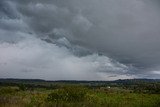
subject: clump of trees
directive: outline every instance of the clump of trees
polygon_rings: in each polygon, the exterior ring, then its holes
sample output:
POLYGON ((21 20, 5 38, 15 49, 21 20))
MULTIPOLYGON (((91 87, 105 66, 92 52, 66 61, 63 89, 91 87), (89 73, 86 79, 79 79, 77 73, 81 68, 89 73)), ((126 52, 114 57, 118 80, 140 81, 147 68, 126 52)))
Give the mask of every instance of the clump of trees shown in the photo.
POLYGON ((143 93, 156 94, 160 94, 160 83, 138 83, 133 85, 131 84, 132 85, 128 85, 124 86, 125 89, 129 89, 134 91, 132 92, 139 93, 143 93))

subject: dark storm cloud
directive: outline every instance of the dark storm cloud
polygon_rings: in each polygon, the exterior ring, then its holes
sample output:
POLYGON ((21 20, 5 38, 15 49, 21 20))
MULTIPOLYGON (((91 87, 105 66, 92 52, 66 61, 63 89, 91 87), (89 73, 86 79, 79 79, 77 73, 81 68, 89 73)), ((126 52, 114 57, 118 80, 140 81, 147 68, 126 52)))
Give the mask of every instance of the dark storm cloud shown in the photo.
MULTIPOLYGON (((160 47, 159 49, 160 41, 160 24, 159 1, 157 0, 153 1, 149 0, 100 0, 53 0, 2 0, 0 3, 0 41, 19 41, 17 44, 21 46, 22 44, 27 46, 26 40, 31 41, 29 38, 43 40, 41 41, 36 40, 33 48, 27 47, 32 50, 38 44, 40 44, 45 41, 48 49, 53 50, 48 53, 57 52, 63 52, 62 56, 66 56, 69 50, 70 57, 79 62, 79 66, 83 61, 86 65, 83 70, 78 66, 79 70, 78 72, 84 71, 90 74, 87 70, 89 71, 94 68, 93 66, 96 62, 99 64, 96 69, 98 73, 99 72, 113 73, 113 75, 108 74, 108 77, 113 77, 118 78, 123 74, 125 75, 123 78, 127 77, 128 74, 143 77, 152 74, 152 76, 158 74, 159 76, 160 66, 160 47), (97 53, 102 53, 102 55, 98 54, 94 56, 95 51, 97 53), (115 60, 106 59, 108 56, 115 60), (51 44, 58 46, 53 48, 51 44), (119 77, 115 77, 115 74, 120 76, 119 77), (95 58, 97 60, 92 60, 95 58), (55 51, 58 49, 59 51, 55 51), (89 61, 87 60, 89 57, 89 61)), ((43 63, 45 62, 52 63, 54 61, 47 60, 44 57, 43 61, 38 61, 43 63)), ((26 70, 24 66, 24 71, 36 71, 36 69, 33 70, 33 67, 26 70)), ((55 55, 56 61, 63 61, 62 59, 55 55)), ((75 66, 72 62, 74 60, 64 57, 71 61, 70 65, 75 66)), ((43 47, 37 47, 38 49, 46 51, 43 47)), ((67 67, 68 71, 74 69, 73 67, 67 67)), ((64 69, 53 68, 62 72, 64 69)), ((0 50, 8 51, 2 46, 0 50)), ((95 75, 89 79, 93 79, 93 77, 98 78, 95 72, 95 75)), ((18 51, 24 53, 18 48, 16 48, 18 51)), ((48 57, 53 57, 51 53, 48 57)), ((65 69, 65 65, 64 63, 59 65, 63 65, 65 69)), ((35 58, 36 54, 33 54, 34 58, 35 58)), ((58 73, 60 75, 66 73, 58 73)), ((26 52, 25 48, 23 51, 26 52)), ((50 72, 50 69, 47 70, 50 72)), ((27 65, 26 63, 23 65, 27 65)))
POLYGON ((50 5, 51 1, 46 1, 44 5, 43 2, 34 1, 36 2, 28 2, 28 5, 24 6, 20 6, 19 11, 23 14, 29 17, 32 17, 32 20, 29 20, 29 25, 35 30, 39 32, 51 32, 52 29, 58 28, 66 30, 71 35, 68 35, 73 37, 69 39, 74 39, 86 44, 86 45, 99 50, 105 53, 109 53, 118 60, 128 63, 132 63, 138 66, 144 66, 146 67, 158 64, 160 61, 158 58, 160 50, 159 47, 160 35, 159 37, 160 31, 159 32, 160 24, 160 20, 159 22, 160 15, 156 7, 151 1, 145 0, 136 1, 138 0, 131 1, 125 0, 118 1, 108 0, 96 1, 98 0, 86 1, 77 1, 69 0, 67 4, 62 0, 60 1, 54 1, 50 5))

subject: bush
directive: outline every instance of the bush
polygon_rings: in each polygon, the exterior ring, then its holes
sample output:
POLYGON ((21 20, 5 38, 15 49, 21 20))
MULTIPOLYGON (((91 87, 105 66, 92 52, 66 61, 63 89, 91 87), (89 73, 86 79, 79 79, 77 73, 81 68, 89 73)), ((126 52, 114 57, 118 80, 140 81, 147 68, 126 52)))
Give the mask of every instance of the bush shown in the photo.
POLYGON ((68 102, 77 102, 84 101, 85 97, 85 96, 87 92, 86 88, 78 86, 67 86, 65 87, 64 87, 61 89, 56 90, 49 94, 47 98, 47 101, 57 102, 61 101, 68 102))
POLYGON ((26 89, 26 88, 25 84, 20 84, 19 87, 20 90, 25 91, 26 89))

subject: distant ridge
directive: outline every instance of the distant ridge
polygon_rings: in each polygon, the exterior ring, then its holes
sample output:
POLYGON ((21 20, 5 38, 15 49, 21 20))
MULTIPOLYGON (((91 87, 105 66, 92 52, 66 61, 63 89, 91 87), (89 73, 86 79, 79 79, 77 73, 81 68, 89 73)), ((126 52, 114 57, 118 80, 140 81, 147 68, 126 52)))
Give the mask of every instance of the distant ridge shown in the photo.
POLYGON ((160 82, 160 79, 148 79, 144 78, 132 79, 120 79, 111 81, 107 81, 101 80, 103 81, 96 80, 98 81, 94 80, 93 81, 83 80, 50 80, 36 79, 24 79, 10 78, 0 78, 0 82, 56 82, 71 83, 88 83, 92 82, 103 83, 113 83, 111 82, 116 83, 123 83, 128 82, 126 83, 131 82, 160 82))

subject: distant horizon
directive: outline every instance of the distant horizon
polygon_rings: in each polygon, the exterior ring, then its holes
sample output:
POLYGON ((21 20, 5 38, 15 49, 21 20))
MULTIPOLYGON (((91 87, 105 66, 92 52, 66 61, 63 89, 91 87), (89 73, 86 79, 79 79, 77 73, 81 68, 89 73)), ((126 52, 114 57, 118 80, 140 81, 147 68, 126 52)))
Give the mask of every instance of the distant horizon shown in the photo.
POLYGON ((107 81, 105 82, 110 81, 114 81, 123 80, 121 81, 126 80, 160 80, 160 79, 146 78, 139 78, 127 79, 123 79, 111 80, 52 80, 38 79, 33 79, 25 78, 27 79, 23 78, 0 78, 1 81, 1 79, 8 80, 34 80, 43 81, 50 82, 54 81, 52 82, 56 81, 54 82, 68 81, 78 81, 76 82, 81 81, 87 82, 88 81, 88 82, 91 81, 100 81, 98 82, 105 81, 103 82, 107 81))

